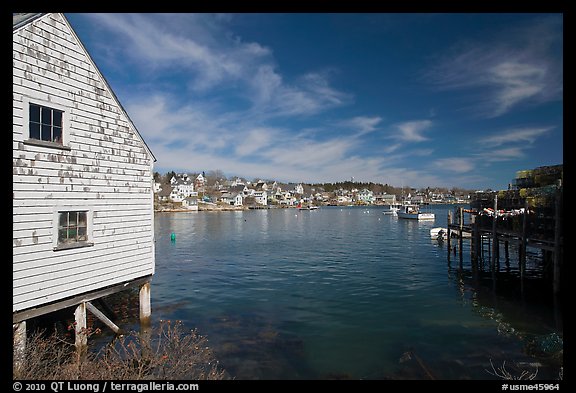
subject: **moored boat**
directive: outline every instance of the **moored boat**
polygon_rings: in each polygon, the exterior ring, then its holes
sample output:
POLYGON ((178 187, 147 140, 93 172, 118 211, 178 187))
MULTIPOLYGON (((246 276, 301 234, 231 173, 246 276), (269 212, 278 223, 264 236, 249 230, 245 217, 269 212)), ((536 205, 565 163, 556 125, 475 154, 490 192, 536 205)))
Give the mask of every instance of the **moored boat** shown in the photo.
POLYGON ((447 238, 447 228, 437 227, 435 228, 430 229, 430 235, 433 240, 446 240, 447 238))
POLYGON ((392 215, 397 215, 397 213, 401 207, 401 205, 399 204, 390 204, 389 206, 388 204, 388 209, 384 209, 383 212, 383 214, 392 215))
POLYGON ((405 204, 397 213, 398 218, 418 220, 435 220, 435 214, 431 212, 422 212, 418 205, 412 204, 405 204))
POLYGON ((302 211, 303 210, 315 210, 319 209, 319 207, 314 205, 310 205, 304 206, 300 203, 297 207, 298 209, 302 211))

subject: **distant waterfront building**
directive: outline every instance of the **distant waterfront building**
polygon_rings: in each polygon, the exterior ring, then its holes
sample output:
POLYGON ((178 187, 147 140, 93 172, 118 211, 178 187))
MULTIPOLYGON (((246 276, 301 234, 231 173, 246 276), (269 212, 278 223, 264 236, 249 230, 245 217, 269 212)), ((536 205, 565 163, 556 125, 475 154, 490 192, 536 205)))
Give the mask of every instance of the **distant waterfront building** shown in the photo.
POLYGON ((370 204, 374 203, 374 195, 372 191, 367 189, 363 189, 357 193, 357 200, 363 203, 370 204))
POLYGON ((206 181, 205 177, 201 174, 199 174, 194 181, 194 185, 197 191, 200 192, 204 192, 205 190, 206 181))
POLYGON ((385 194, 379 194, 375 195, 375 202, 378 203, 386 205, 393 205, 397 203, 396 196, 395 194, 389 194, 383 193, 385 194))
POLYGON ((252 194, 252 195, 255 199, 256 203, 266 206, 268 203, 267 193, 265 190, 262 190, 258 191, 254 191, 252 194))
POLYGON ((189 197, 194 195, 197 196, 197 193, 194 192, 194 184, 191 179, 185 178, 187 179, 181 178, 176 181, 176 182, 173 187, 175 188, 177 192, 183 196, 184 198, 189 197))

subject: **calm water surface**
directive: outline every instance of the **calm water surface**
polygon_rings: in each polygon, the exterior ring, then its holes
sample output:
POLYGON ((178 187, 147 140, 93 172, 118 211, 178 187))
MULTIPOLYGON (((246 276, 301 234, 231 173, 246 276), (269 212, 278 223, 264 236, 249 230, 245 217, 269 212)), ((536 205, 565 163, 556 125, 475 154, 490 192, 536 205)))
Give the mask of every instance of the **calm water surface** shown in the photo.
MULTIPOLYGON (((232 212, 160 213, 155 218, 156 252, 156 273, 152 282, 152 307, 154 319, 182 320, 186 327, 195 328, 208 339, 222 365, 237 379, 318 379, 336 378, 373 379, 425 379, 431 376, 440 379, 494 379, 485 369, 490 369, 490 358, 497 365, 514 361, 536 362, 525 353, 529 338, 554 333, 558 322, 548 304, 533 300, 529 301, 492 291, 493 281, 473 278, 458 268, 458 258, 454 255, 449 266, 446 246, 430 239, 429 230, 436 226, 446 226, 447 211, 453 206, 433 206, 437 222, 413 222, 386 215, 377 207, 324 207, 316 211, 289 209, 256 210, 232 212), (176 234, 176 240, 171 242, 171 233, 176 234)), ((512 261, 507 274, 513 276, 517 264, 512 261)))

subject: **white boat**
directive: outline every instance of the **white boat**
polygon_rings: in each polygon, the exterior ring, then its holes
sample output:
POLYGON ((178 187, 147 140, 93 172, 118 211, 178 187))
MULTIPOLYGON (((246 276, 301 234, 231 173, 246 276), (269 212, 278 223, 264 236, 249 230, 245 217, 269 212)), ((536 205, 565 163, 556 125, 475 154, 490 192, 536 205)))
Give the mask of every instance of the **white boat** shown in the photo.
POLYGON ((399 209, 400 209, 401 205, 399 204, 392 204, 388 206, 388 209, 384 209, 383 212, 383 214, 392 215, 396 216, 399 209))
POLYGON ((298 209, 302 211, 303 210, 315 210, 319 209, 319 207, 314 205, 310 205, 306 206, 298 205, 298 209))
MULTIPOLYGON (((433 240, 446 240, 448 235, 448 233, 447 228, 437 227, 430 229, 430 235, 433 240)), ((452 229, 450 233, 450 237, 453 238, 459 238, 458 230, 456 230, 452 229)), ((462 232, 462 238, 471 238, 471 234, 468 232, 462 232)))
POLYGON ((430 229, 430 235, 433 240, 446 240, 447 238, 447 228, 437 227, 435 228, 430 229))
POLYGON ((424 212, 420 211, 419 206, 414 204, 405 204, 397 213, 398 218, 418 220, 435 220, 435 214, 430 212, 424 212))

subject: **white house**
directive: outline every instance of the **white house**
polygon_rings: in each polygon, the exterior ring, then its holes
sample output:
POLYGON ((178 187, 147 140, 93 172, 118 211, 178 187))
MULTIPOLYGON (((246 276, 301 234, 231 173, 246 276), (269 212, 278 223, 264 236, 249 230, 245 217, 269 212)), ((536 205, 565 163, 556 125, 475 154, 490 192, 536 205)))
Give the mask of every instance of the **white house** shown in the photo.
POLYGON ((243 204, 243 200, 244 198, 243 193, 237 193, 233 196, 234 206, 242 206, 243 204))
MULTIPOLYGON (((109 85, 64 15, 60 13, 13 14, 13 316, 16 343, 20 346, 25 338, 26 320, 75 305, 76 333, 86 326, 86 310, 94 310, 90 301, 135 285, 140 287, 141 316, 145 321, 150 315, 149 282, 155 270, 153 193, 153 165, 155 158, 109 85)), ((76 345, 85 345, 86 335, 76 334, 76 345)))
POLYGON ((374 201, 374 195, 372 191, 367 189, 363 189, 357 193, 357 197, 358 201, 363 202, 361 203, 372 204, 374 201))
POLYGON ((237 177, 237 178, 233 180, 230 186, 233 187, 240 185, 244 186, 245 184, 245 182, 241 179, 237 177))
POLYGON ((198 211, 198 203, 197 196, 190 196, 185 198, 182 201, 182 206, 188 209, 189 210, 198 211))
POLYGON ((206 184, 206 178, 202 175, 204 174, 199 174, 196 178, 194 182, 196 188, 199 192, 203 192, 206 184))
POLYGON ((253 191, 252 195, 255 199, 256 203, 266 206, 268 203, 267 197, 268 197, 266 190, 262 190, 258 191, 254 190, 256 191, 253 191))
POLYGON ((185 198, 196 195, 197 197, 197 193, 194 192, 194 183, 189 179, 184 180, 183 178, 177 180, 174 186, 177 192, 183 196, 185 198))
POLYGON ((380 194, 382 195, 378 195, 376 199, 382 203, 388 205, 394 205, 397 203, 396 196, 395 194, 380 194))
POLYGON ((171 191, 169 197, 170 201, 178 203, 180 203, 187 197, 180 193, 176 187, 173 187, 171 191))
POLYGON ((338 195, 337 198, 337 202, 340 204, 348 204, 352 202, 352 198, 351 198, 346 195, 338 195))

